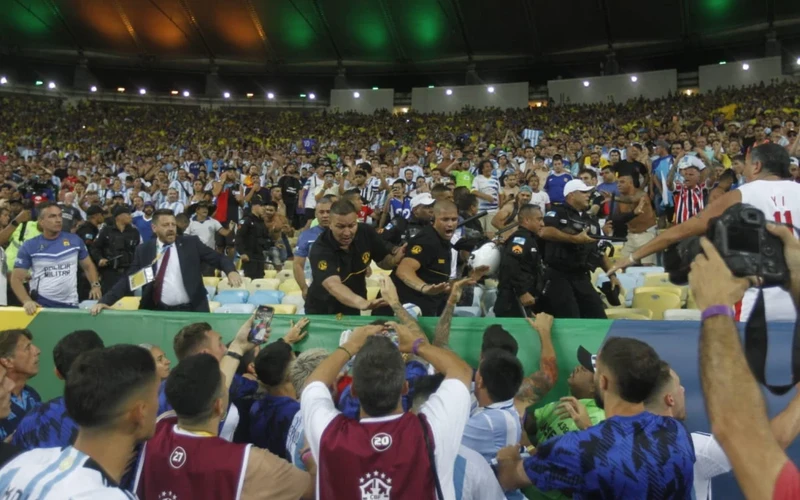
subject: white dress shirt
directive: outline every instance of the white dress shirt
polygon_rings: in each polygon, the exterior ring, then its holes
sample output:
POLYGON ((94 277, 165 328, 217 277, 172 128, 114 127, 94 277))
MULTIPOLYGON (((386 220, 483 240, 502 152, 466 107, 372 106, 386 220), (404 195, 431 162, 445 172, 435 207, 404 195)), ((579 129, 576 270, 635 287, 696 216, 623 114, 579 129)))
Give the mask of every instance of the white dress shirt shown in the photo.
POLYGON ((190 303, 190 298, 184 285, 177 248, 175 244, 165 246, 160 240, 157 243, 158 266, 157 264, 156 277, 163 261, 163 257, 167 247, 171 248, 170 252, 170 256, 164 276, 161 295, 161 303, 168 306, 175 306, 190 303))

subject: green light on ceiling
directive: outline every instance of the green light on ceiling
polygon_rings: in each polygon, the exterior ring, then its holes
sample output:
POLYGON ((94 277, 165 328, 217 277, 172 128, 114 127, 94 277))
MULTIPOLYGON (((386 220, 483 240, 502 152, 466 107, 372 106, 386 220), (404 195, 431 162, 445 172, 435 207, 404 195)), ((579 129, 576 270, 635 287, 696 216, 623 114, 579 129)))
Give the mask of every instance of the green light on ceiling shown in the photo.
POLYGON ((720 61, 719 64, 721 65, 725 65, 726 63, 726 61, 720 61))
POLYGON ((32 35, 46 35, 50 33, 48 25, 52 26, 57 21, 56 16, 53 10, 37 4, 36 2, 26 2, 31 12, 12 2, 3 2, 11 5, 4 5, 4 13, 8 18, 14 28, 25 34, 32 35))
POLYGON ((306 96, 306 94, 300 94, 299 97, 301 98, 305 98, 306 96))
POLYGON ((410 33, 412 34, 412 42, 421 48, 432 48, 437 47, 443 36, 446 26, 446 21, 443 17, 441 9, 435 0, 413 0, 409 2, 406 10, 412 17, 407 20, 409 24, 410 33))
POLYGON ((704 0, 703 5, 708 12, 719 14, 726 13, 730 11, 734 6, 734 0, 704 0))
POLYGON ((314 42, 315 34, 313 30, 300 14, 289 5, 283 5, 279 14, 280 22, 278 26, 280 26, 280 35, 287 45, 294 49, 308 49, 312 47, 314 42))
POLYGON ((356 17, 354 25, 359 27, 354 32, 357 41, 360 43, 361 47, 371 51, 380 51, 387 48, 389 41, 389 37, 383 21, 380 16, 369 13, 356 17))
POLYGON ((379 87, 375 86, 371 88, 373 89, 371 90, 379 90, 379 87))
POLYGON ((429 85, 428 88, 431 89, 435 88, 435 86, 433 85, 429 85))
POLYGON ((38 81, 35 81, 35 85, 38 86, 42 86, 44 82, 40 80, 36 80, 38 81))

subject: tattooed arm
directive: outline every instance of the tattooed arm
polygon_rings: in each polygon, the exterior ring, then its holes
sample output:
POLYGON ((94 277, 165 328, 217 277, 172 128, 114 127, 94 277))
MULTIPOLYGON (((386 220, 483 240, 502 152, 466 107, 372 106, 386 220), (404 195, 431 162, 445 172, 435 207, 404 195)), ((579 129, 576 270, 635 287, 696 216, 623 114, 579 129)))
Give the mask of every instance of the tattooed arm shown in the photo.
POLYGON ((421 336, 426 336, 424 332, 417 322, 402 305, 399 299, 396 288, 391 279, 388 276, 381 279, 381 296, 389 305, 398 319, 399 323, 409 328, 415 334, 421 336))
POLYGON ((558 377, 558 370, 555 353, 551 336, 553 317, 544 313, 536 314, 535 320, 527 319, 532 327, 538 332, 541 343, 541 349, 539 370, 524 379, 515 398, 515 406, 524 409, 540 401, 554 387, 558 377))
POLYGON ((475 281, 469 278, 465 278, 453 282, 450 294, 445 307, 435 328, 435 332, 433 344, 438 347, 446 347, 449 343, 450 329, 454 310, 461 296, 463 286, 475 284, 475 281))

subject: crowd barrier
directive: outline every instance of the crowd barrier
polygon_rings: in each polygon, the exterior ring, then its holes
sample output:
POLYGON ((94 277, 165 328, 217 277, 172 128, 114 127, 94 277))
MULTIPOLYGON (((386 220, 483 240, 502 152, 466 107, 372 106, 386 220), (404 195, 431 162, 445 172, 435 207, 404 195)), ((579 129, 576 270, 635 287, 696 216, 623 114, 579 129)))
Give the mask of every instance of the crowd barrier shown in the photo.
MULTIPOLYGON (((52 355, 53 347, 62 336, 77 329, 92 329, 98 332, 107 345, 118 343, 149 343, 161 346, 174 363, 172 339, 181 327, 191 322, 206 321, 228 342, 248 316, 231 314, 166 313, 142 311, 106 311, 93 318, 87 311, 71 310, 42 310, 34 316, 27 316, 20 308, 2 308, 0 312, 0 329, 27 327, 33 332, 35 344, 42 350, 39 375, 29 383, 46 399, 62 395, 62 383, 55 377, 52 355)), ((576 364, 576 350, 581 344, 594 353, 608 336, 634 337, 649 343, 675 368, 686 391, 687 418, 685 424, 690 431, 709 432, 698 371, 698 353, 699 323, 690 321, 567 320, 556 320, 553 331, 553 339, 560 369, 558 384, 541 404, 556 400, 568 394, 567 377, 576 364)), ((483 330, 489 325, 500 323, 519 341, 519 356, 527 375, 537 369, 540 347, 537 333, 523 319, 493 318, 453 318, 450 339, 450 347, 473 366, 477 366, 483 330)), ((374 321, 371 317, 310 316, 309 336, 296 347, 301 350, 318 347, 335 350, 341 331, 374 321)), ((770 324, 770 347, 767 365, 767 379, 774 384, 784 383, 789 378, 792 329, 791 324, 770 324)), ((715 497, 730 499, 743 498, 731 473, 714 480, 715 497)), ((784 409, 794 393, 779 397, 765 392, 770 418, 784 409)), ((274 317, 272 341, 287 331, 290 320, 297 321, 301 316, 281 316, 274 317)), ((420 324, 431 339, 438 318, 421 318, 420 324)), ((794 443, 787 451, 795 463, 800 463, 800 445, 794 443)))

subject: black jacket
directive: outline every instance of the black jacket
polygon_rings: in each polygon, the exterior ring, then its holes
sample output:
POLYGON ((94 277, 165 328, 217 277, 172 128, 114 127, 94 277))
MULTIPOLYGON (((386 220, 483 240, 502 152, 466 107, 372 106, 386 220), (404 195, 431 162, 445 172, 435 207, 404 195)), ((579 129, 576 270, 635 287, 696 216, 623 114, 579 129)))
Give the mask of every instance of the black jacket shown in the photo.
MULTIPOLYGON (((184 286, 189 296, 193 310, 200 312, 208 312, 207 293, 203 282, 200 263, 204 262, 226 274, 236 270, 230 259, 206 246, 195 236, 184 235, 177 237, 176 244, 184 286)), ((109 292, 102 297, 99 302, 108 305, 112 305, 129 292, 128 276, 145 268, 153 265, 156 258, 157 244, 158 239, 155 238, 138 246, 128 274, 120 279, 109 292)), ((156 305, 153 299, 154 281, 143 287, 139 309, 156 310, 156 305)))

